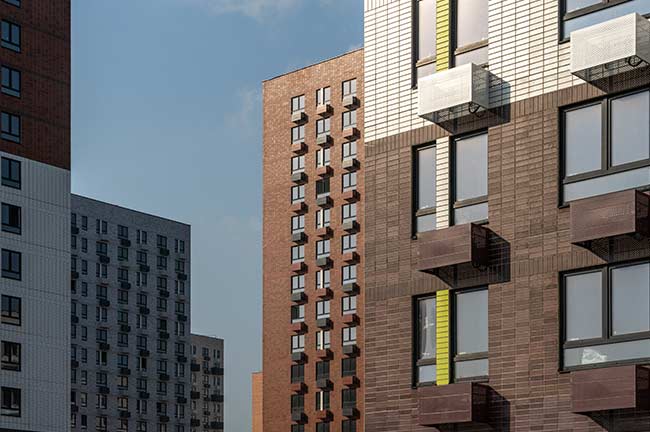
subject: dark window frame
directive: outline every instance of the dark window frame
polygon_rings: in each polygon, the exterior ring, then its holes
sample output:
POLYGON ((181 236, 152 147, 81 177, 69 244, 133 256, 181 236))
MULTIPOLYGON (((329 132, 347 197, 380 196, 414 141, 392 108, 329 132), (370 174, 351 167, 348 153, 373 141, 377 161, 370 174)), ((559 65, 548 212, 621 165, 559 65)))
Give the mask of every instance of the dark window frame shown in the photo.
POLYGON ((2 0, 6 3, 20 8, 21 6, 21 0, 2 0))
MULTIPOLYGON (((559 0, 559 10, 558 19, 559 23, 558 28, 558 33, 559 43, 565 43, 570 41, 570 36, 564 34, 564 23, 567 21, 597 12, 629 2, 633 1, 635 0, 601 0, 601 3, 587 6, 580 9, 569 12, 566 11, 566 0, 559 0)), ((647 18, 650 17, 650 13, 642 15, 647 18)))
POLYGON ((21 371, 22 355, 22 347, 20 343, 16 342, 3 340, 2 343, 2 363, 1 368, 2 370, 19 372, 21 371), (17 348, 17 361, 12 361, 11 357, 8 361, 5 361, 5 348, 12 348, 10 347, 17 348))
POLYGON ((449 374, 450 382, 456 383, 465 382, 487 382, 489 379, 489 375, 481 376, 469 377, 454 379, 456 363, 459 362, 477 360, 489 360, 489 333, 488 336, 488 351, 466 354, 455 354, 457 347, 458 338, 457 333, 456 319, 458 316, 456 299, 458 294, 473 292, 485 291, 488 295, 488 326, 489 324, 489 285, 482 285, 469 288, 454 290, 450 293, 449 299, 450 315, 449 325, 450 331, 450 355, 449 374))
POLYGON ((301 95, 295 96, 291 98, 291 113, 294 114, 292 113, 304 112, 305 108, 305 95, 303 94, 301 95), (297 108, 295 108, 294 103, 295 101, 297 104, 297 108))
POLYGON ((15 23, 15 22, 3 19, 1 22, 3 28, 5 24, 9 26, 10 35, 9 39, 4 39, 4 37, 1 38, 0 43, 2 47, 18 53, 20 53, 22 44, 22 29, 21 25, 15 23), (18 42, 13 40, 13 32, 16 27, 18 30, 18 42))
POLYGON ((4 76, 5 70, 8 74, 9 81, 8 86, 2 85, 1 89, 2 93, 11 96, 19 98, 21 97, 22 77, 22 72, 19 70, 12 67, 6 65, 2 65, 1 70, 2 75, 4 76), (17 76, 17 84, 15 81, 16 74, 17 76))
MULTIPOLYGON (((411 224, 412 238, 416 239, 418 234, 417 225, 417 220, 419 217, 437 214, 437 196, 436 199, 436 206, 431 208, 423 209, 419 209, 419 156, 419 152, 431 148, 436 149, 436 158, 433 159, 437 161, 437 145, 435 141, 412 147, 412 157, 411 155, 412 165, 412 213, 411 224)), ((436 183, 434 190, 437 188, 437 179, 435 179, 436 183)), ((437 165, 436 167, 436 174, 437 172, 437 165)))
POLYGON ((6 312, 3 306, 2 310, 1 323, 7 325, 17 326, 21 326, 22 322, 22 298, 13 296, 2 294, 2 301, 4 304, 5 298, 8 303, 9 308, 6 312), (13 306, 17 306, 17 317, 13 307, 13 306))
MULTIPOLYGON (((437 370, 437 354, 431 359, 418 359, 420 350, 419 335, 419 303, 424 300, 436 298, 436 306, 437 304, 437 297, 435 293, 413 297, 412 306, 412 344, 413 348, 412 353, 412 378, 413 388, 423 387, 436 385, 436 381, 424 382, 419 382, 418 377, 418 368, 421 366, 425 366, 436 365, 437 370)), ((437 318, 437 305, 436 307, 436 320, 437 318)))
MULTIPOLYGON (((458 0, 451 0, 449 14, 450 45, 449 54, 449 61, 450 68, 456 67, 456 58, 458 55, 481 49, 489 46, 489 38, 484 40, 478 41, 462 46, 458 46, 457 40, 458 32, 458 0)), ((487 67, 489 63, 489 58, 486 63, 478 65, 483 67, 487 67)), ((486 15, 486 20, 489 20, 489 15, 486 15)))
MULTIPOLYGON (((631 162, 611 167, 611 154, 612 146, 611 127, 612 101, 629 96, 646 92, 650 92, 650 86, 644 86, 630 90, 626 90, 591 99, 577 103, 559 107, 559 141, 560 145, 559 156, 559 201, 558 206, 562 207, 568 204, 564 197, 564 187, 567 185, 619 173, 650 166, 650 158, 631 162), (566 150, 567 146, 566 133, 566 113, 597 105, 601 105, 601 169, 566 177, 566 150)), ((638 187, 634 189, 643 189, 644 187, 638 187)), ((650 108, 649 110, 649 122, 650 120, 650 108)), ((645 187, 650 188, 650 184, 645 187)))
POLYGON ((15 417, 21 417, 22 407, 22 398, 21 389, 18 388, 6 387, 3 386, 0 390, 1 392, 2 404, 1 408, 2 412, 2 416, 15 417), (13 407, 9 407, 5 405, 5 396, 6 396, 5 392, 11 392, 15 398, 16 394, 18 398, 18 408, 16 413, 13 407), (10 410, 13 412, 5 414, 5 410, 10 410))
POLYGON ((20 190, 22 185, 22 166, 21 161, 5 157, 1 157, 2 165, 1 181, 3 186, 5 186, 20 190), (6 173, 7 170, 10 173, 6 173))
POLYGON ((22 229, 22 207, 2 202, 2 231, 14 234, 21 235, 22 229), (11 210, 17 211, 17 224, 13 225, 9 223, 11 223, 11 210), (9 213, 9 220, 5 224, 4 216, 5 212, 5 208, 7 208, 9 213))
POLYGON ((589 267, 581 269, 564 271, 559 273, 559 281, 558 285, 560 290, 559 325, 559 358, 560 372, 567 372, 579 370, 605 368, 619 365, 640 364, 646 364, 650 362, 650 357, 606 362, 564 367, 564 350, 574 348, 605 345, 626 342, 630 342, 650 339, 650 331, 631 333, 617 336, 612 334, 612 285, 611 280, 612 270, 643 264, 650 264, 650 259, 640 259, 630 260, 589 267), (583 339, 576 341, 566 341, 566 319, 567 315, 566 304, 566 285, 565 280, 569 276, 594 273, 601 272, 602 282, 601 321, 602 325, 600 338, 583 339))
POLYGON ((3 263, 2 270, 2 278, 4 278, 18 281, 22 281, 22 253, 12 250, 6 249, 2 249, 2 259, 3 263), (9 254, 13 263, 13 257, 17 255, 18 259, 18 267, 17 271, 13 269, 4 269, 4 258, 5 252, 9 254))
MULTIPOLYGON (((461 134, 450 138, 449 163, 450 178, 449 179, 449 226, 455 226, 455 209, 463 208, 485 203, 489 203, 489 189, 487 195, 459 201, 456 200, 457 185, 456 158, 457 148, 456 143, 457 141, 482 135, 486 135, 488 150, 488 154, 486 160, 488 176, 486 187, 489 185, 489 137, 488 130, 483 129, 479 131, 475 131, 465 134, 461 134)), ((480 225, 489 223, 489 219, 474 221, 472 223, 480 225)))
POLYGON ((2 128, 0 131, 0 136, 3 140, 12 142, 17 144, 21 144, 22 132, 22 118, 19 114, 11 113, 13 112, 1 111, 2 123, 2 128), (5 115, 9 122, 9 128, 6 132, 4 129, 4 121, 5 115), (18 121, 18 131, 15 131, 13 127, 13 123, 16 118, 18 121))

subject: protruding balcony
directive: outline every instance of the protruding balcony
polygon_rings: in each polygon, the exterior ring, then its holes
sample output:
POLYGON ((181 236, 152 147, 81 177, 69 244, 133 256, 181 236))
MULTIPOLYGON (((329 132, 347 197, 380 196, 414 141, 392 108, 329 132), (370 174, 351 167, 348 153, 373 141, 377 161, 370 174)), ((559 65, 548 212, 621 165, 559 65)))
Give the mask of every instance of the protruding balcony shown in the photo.
POLYGON ((331 116, 333 112, 333 108, 330 103, 324 103, 326 104, 321 104, 317 105, 316 111, 317 115, 318 115, 325 118, 331 116))
POLYGON ((360 163, 358 159, 354 158, 347 158, 342 161, 342 168, 348 171, 355 171, 359 169, 360 167, 360 163))
POLYGON ((358 283, 354 282, 347 282, 349 283, 344 283, 342 287, 342 291, 347 294, 354 294, 358 293, 359 289, 358 283))
POLYGON ((308 389, 307 385, 304 382, 300 381, 302 382, 297 382, 291 383, 291 392, 297 394, 303 394, 307 393, 308 389))
POLYGON ((359 100, 356 96, 352 95, 347 95, 342 98, 342 105, 346 108, 351 109, 356 108, 360 105, 360 101, 359 100))
POLYGON ((323 238, 330 238, 333 234, 333 230, 329 227, 321 227, 317 229, 316 234, 318 237, 323 238))
POLYGON ((347 221, 342 223, 341 228, 346 232, 351 233, 358 232, 360 227, 358 222, 353 220, 349 221, 347 221))
POLYGON ((322 359, 328 359, 332 358, 332 351, 329 349, 319 349, 321 350, 317 350, 316 353, 317 358, 322 359))
POLYGON ((419 425, 433 427, 455 424, 482 424, 487 423, 488 415, 488 387, 477 383, 468 382, 464 383, 458 383, 441 386, 430 386, 418 388, 418 403, 419 425))
POLYGON ((316 294, 319 299, 328 299, 333 297, 333 293, 332 289, 328 288, 320 288, 316 290, 316 294))
POLYGON ((570 203, 571 243, 588 248, 594 241, 604 239, 611 239, 629 236, 640 238, 650 237, 650 197, 644 193, 634 190, 627 190, 574 201, 570 203))
POLYGON ((333 264, 331 258, 327 257, 321 257, 316 259, 316 266, 320 267, 321 268, 331 268, 333 264))
POLYGON ((302 154, 306 153, 308 149, 306 143, 303 141, 299 141, 292 143, 291 148, 292 153, 297 154, 302 154))
POLYGON ((302 124, 306 122, 308 118, 306 113, 303 111, 295 111, 297 112, 293 112, 291 117, 291 121, 296 124, 302 124))
POLYGON ((350 126, 351 127, 348 127, 344 128, 342 132, 343 138, 350 140, 356 139, 360 136, 360 132, 358 128, 350 126))
POLYGON ((587 82, 593 83, 600 87, 599 82, 629 72, 645 68, 650 64, 650 24, 646 18, 636 12, 572 32, 570 36, 571 40, 571 73, 587 82))
POLYGON ((298 214, 302 214, 306 212, 307 210, 307 205, 305 202, 301 201, 302 202, 298 202, 292 203, 291 207, 291 211, 294 213, 298 214))
POLYGON ((571 372, 571 387, 572 391, 571 402, 571 412, 585 414, 625 409, 646 410, 650 408, 650 371, 644 367, 635 365, 624 366, 594 369, 571 372))
POLYGON ((302 364, 306 362, 307 361, 307 357, 305 353, 303 352, 293 352, 291 358, 292 356, 292 361, 293 363, 302 364))
POLYGON ((292 242, 298 244, 303 244, 307 242, 307 235, 304 231, 302 232, 298 232, 292 233, 292 242))
POLYGON ((316 140, 316 144, 322 147, 329 147, 332 143, 332 138, 330 134, 328 133, 325 133, 318 135, 316 140))
POLYGON ((358 315, 356 313, 352 314, 349 314, 343 315, 342 321, 344 325, 350 326, 354 326, 359 324, 360 320, 358 315))
POLYGON ((418 79, 418 115, 434 123, 439 124, 474 116, 482 111, 489 109, 489 93, 490 73, 485 69, 473 63, 470 63, 418 79))
POLYGON ((487 267, 488 258, 487 229, 475 224, 465 224, 450 227, 445 229, 431 231, 418 234, 419 249, 418 254, 418 270, 436 275, 442 270, 451 267, 468 264, 476 268, 487 267))
POLYGON ((308 178, 306 173, 302 172, 296 172, 291 175, 291 181, 296 184, 304 184, 307 182, 308 178))
POLYGON ((317 169, 317 175, 320 177, 331 177, 333 174, 333 169, 331 166, 327 165, 328 166, 318 166, 317 169))
POLYGON ((317 411, 316 412, 316 416, 317 420, 322 421, 330 421, 333 417, 333 413, 329 410, 319 410, 317 411))
POLYGON ((360 199, 360 195, 358 191, 356 190, 347 190, 342 193, 342 199, 348 202, 355 202, 359 200, 360 199))
POLYGON ((342 379, 342 384, 347 387, 350 388, 356 388, 360 386, 360 381, 357 376, 351 375, 353 376, 344 376, 342 379))
POLYGON ((291 266, 291 271, 294 273, 305 273, 307 270, 307 265, 303 262, 293 262, 291 266))
POLYGON ((305 292, 293 292, 291 296, 291 301, 294 303, 299 304, 303 304, 307 302, 308 298, 305 292))
POLYGON ((298 334, 307 332, 307 327, 306 323, 302 322, 296 322, 291 324, 291 329, 293 333, 298 333, 298 334))
POLYGON ((333 206, 333 201, 331 197, 327 195, 323 195, 325 196, 321 196, 317 197, 316 204, 320 207, 325 208, 329 208, 333 206))
POLYGON ((347 252, 342 255, 342 257, 343 261, 348 264, 358 263, 360 259, 359 253, 355 252, 347 252))
POLYGON ((316 325, 318 328, 328 330, 326 329, 331 329, 333 324, 332 323, 331 319, 327 318, 320 318, 316 320, 316 325))

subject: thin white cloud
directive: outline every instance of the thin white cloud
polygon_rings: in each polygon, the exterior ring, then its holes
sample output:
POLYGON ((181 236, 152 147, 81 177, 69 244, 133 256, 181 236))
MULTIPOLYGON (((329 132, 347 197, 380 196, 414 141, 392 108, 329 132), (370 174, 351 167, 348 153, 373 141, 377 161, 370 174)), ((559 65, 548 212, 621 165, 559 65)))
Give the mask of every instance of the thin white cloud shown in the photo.
POLYGON ((301 0, 186 0, 199 5, 205 8, 212 13, 220 15, 233 13, 238 14, 242 14, 249 17, 257 19, 270 15, 274 15, 287 10, 299 4, 301 0))
POLYGON ((229 129, 243 136, 251 135, 255 135, 259 132, 257 128, 251 126, 258 118, 260 114, 260 109, 262 102, 262 97, 260 89, 244 88, 238 90, 238 96, 239 106, 227 115, 225 117, 225 123, 229 129))

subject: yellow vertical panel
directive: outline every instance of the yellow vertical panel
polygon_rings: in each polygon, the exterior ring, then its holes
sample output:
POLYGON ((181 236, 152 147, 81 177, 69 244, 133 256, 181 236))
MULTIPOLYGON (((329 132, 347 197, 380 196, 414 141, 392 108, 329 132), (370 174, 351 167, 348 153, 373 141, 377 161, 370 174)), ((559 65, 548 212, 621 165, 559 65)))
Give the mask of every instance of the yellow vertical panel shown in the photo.
POLYGON ((447 70, 449 68, 450 46, 450 0, 437 0, 436 5, 436 70, 439 71, 447 70))
POLYGON ((450 334, 449 327, 450 317, 449 290, 445 290, 436 292, 436 379, 437 385, 447 385, 450 381, 450 373, 449 369, 450 359, 450 334))

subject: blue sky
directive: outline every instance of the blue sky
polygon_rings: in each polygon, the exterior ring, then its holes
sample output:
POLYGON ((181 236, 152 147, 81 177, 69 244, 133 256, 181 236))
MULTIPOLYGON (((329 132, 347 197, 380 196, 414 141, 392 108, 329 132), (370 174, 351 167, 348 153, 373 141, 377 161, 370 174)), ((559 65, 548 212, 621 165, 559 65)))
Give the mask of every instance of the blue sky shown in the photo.
POLYGON ((362 0, 73 0, 72 57, 72 192, 186 222, 192 224, 192 331, 226 338, 226 432, 250 432, 250 373, 261 368, 261 80, 343 53, 362 45, 362 0))

